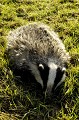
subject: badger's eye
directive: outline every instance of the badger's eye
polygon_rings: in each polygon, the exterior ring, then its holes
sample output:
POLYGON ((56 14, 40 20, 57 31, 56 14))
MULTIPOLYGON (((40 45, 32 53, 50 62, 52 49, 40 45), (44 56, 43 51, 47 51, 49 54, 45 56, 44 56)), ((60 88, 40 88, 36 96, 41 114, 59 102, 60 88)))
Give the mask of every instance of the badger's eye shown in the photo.
POLYGON ((54 83, 55 81, 55 88, 57 84, 61 81, 63 76, 65 72, 65 69, 60 67, 58 67, 56 71, 56 77, 54 83))
POLYGON ((66 70, 65 73, 67 77, 68 75, 67 71, 66 70))
POLYGON ((43 81, 44 89, 43 87, 44 92, 46 90, 47 82, 49 74, 49 67, 45 64, 38 64, 38 69, 41 77, 43 81))

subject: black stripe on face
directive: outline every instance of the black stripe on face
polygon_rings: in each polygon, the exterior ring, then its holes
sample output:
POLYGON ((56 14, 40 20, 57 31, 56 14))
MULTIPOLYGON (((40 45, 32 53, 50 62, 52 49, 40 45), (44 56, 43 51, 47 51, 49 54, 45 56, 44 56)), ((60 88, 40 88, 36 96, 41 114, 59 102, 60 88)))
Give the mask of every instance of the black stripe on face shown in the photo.
POLYGON ((64 70, 63 70, 59 67, 58 66, 56 73, 56 77, 54 82, 53 91, 57 85, 61 80, 65 72, 64 70))
POLYGON ((49 74, 49 67, 45 64, 38 64, 38 69, 41 77, 43 81, 43 91, 45 91, 47 87, 47 83, 49 74))

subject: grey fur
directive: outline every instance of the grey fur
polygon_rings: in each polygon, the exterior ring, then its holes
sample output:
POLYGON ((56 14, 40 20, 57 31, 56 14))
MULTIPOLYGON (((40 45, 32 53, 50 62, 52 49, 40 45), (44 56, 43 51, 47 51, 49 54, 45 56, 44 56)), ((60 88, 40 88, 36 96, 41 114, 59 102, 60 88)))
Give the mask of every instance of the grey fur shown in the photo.
MULTIPOLYGON (((8 39, 7 49, 10 60, 11 61, 13 61, 16 67, 17 66, 19 68, 24 68, 26 67, 28 69, 27 65, 28 66, 29 64, 29 69, 32 69, 32 71, 35 75, 35 71, 38 69, 34 66, 36 66, 36 63, 43 63, 48 64, 48 61, 51 60, 57 65, 63 67, 64 65, 64 63, 68 62, 70 58, 69 54, 66 52, 65 47, 61 40, 59 39, 58 35, 47 26, 48 25, 37 23, 33 23, 31 24, 27 24, 29 25, 22 26, 13 31, 11 31, 8 35, 7 39, 8 39)), ((39 73, 36 74, 38 74, 38 78, 36 79, 41 79, 39 77, 39 73)), ((36 81, 40 82, 38 80, 36 81)), ((41 84, 42 86, 42 83, 41 84)))

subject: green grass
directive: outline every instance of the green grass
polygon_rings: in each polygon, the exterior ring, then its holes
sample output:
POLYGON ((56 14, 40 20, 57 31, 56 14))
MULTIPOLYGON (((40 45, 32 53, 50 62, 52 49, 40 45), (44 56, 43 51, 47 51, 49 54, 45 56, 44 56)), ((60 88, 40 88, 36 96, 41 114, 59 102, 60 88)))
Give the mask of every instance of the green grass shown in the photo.
POLYGON ((52 120, 79 120, 79 10, 78 12, 79 6, 79 1, 77 0, 0 0, 0 112, 0 120, 52 120), (68 75, 62 87, 59 92, 58 96, 55 95, 52 99, 50 103, 50 101, 45 99, 41 101, 42 95, 36 96, 36 92, 35 91, 31 92, 29 92, 33 90, 28 86, 28 90, 24 89, 23 85, 21 83, 16 85, 13 74, 9 67, 9 62, 7 58, 5 53, 6 45, 6 37, 9 31, 14 29, 22 25, 24 25, 30 22, 35 22, 39 21, 47 24, 48 25, 57 32, 62 40, 66 47, 66 49, 70 54, 72 59, 70 64, 68 66, 68 70, 67 68, 68 75))

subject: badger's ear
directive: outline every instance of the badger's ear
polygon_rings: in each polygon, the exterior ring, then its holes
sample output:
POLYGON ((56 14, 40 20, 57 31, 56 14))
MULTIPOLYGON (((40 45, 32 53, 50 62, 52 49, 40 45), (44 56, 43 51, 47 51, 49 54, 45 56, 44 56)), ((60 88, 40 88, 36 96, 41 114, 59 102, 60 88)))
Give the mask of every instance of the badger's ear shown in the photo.
POLYGON ((65 72, 66 70, 65 66, 64 68, 63 66, 62 71, 65 72))
POLYGON ((39 69, 44 70, 44 65, 40 63, 39 66, 38 64, 39 69))
POLYGON ((62 70, 62 72, 66 74, 67 77, 68 75, 68 74, 65 67, 63 67, 62 70))

